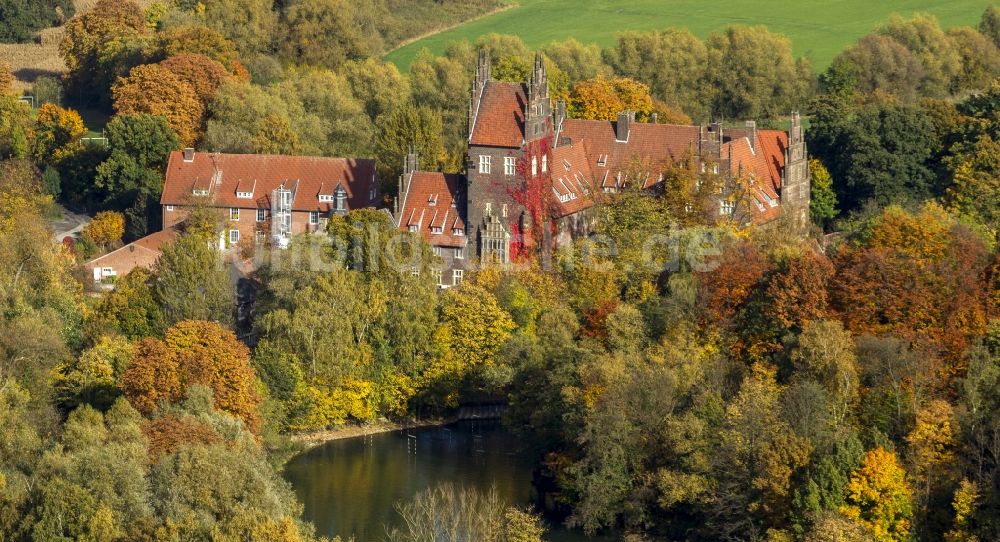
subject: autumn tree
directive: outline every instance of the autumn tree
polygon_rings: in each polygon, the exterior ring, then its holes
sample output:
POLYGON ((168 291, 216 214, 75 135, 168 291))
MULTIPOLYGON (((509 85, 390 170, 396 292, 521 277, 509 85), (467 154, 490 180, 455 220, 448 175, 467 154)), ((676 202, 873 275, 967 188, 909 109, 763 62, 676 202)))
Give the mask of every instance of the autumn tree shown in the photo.
POLYGON ((67 154, 75 152, 75 145, 86 132, 82 118, 75 110, 62 108, 53 104, 46 103, 39 108, 37 115, 33 148, 33 156, 37 162, 49 164, 56 164, 67 154))
POLYGON ((543 47, 544 56, 565 72, 571 86, 580 81, 593 79, 600 75, 608 75, 609 70, 601 57, 601 49, 595 44, 584 44, 573 38, 560 42, 553 42, 543 47))
POLYGON ((632 79, 622 77, 609 79, 601 76, 594 79, 577 83, 573 88, 568 105, 568 112, 575 118, 598 120, 617 120, 618 114, 627 111, 633 111, 639 120, 648 120, 653 110, 653 102, 647 86, 632 79))
POLYGON ((167 69, 189 85, 203 104, 207 104, 214 96, 216 91, 230 75, 226 68, 218 62, 202 54, 190 53, 182 53, 169 57, 160 63, 160 66, 167 69))
POLYGON ((384 170, 383 179, 395 180, 402 172, 404 158, 412 151, 417 153, 419 160, 419 168, 423 171, 432 171, 441 170, 445 163, 446 155, 443 139, 443 132, 441 116, 431 109, 426 107, 415 106, 397 108, 391 113, 379 119, 378 130, 375 139, 376 154, 380 168, 384 170))
POLYGON ((67 81, 70 93, 94 100, 106 101, 106 93, 118 77, 128 72, 135 62, 148 30, 142 9, 133 0, 100 0, 92 9, 71 19, 65 26, 66 32, 59 46, 60 52, 69 70, 67 81))
POLYGON ((371 35, 364 35, 362 28, 354 21, 355 6, 342 0, 293 0, 284 8, 283 21, 287 29, 287 34, 281 42, 281 52, 283 57, 298 63, 335 69, 340 69, 347 60, 356 60, 370 56, 371 35))
POLYGON ((8 94, 12 92, 12 86, 14 78, 10 64, 5 61, 0 61, 0 96, 8 94))
POLYGON ((269 0, 203 0, 204 20, 206 25, 228 39, 244 54, 267 51, 272 45, 277 27, 278 15, 273 9, 273 3, 269 0))
POLYGON ((156 35, 163 59, 185 54, 203 55, 221 64, 231 73, 236 73, 240 71, 239 55, 234 44, 216 31, 205 26, 195 25, 168 26, 156 35))
POLYGON ((120 242, 125 230, 125 218, 121 213, 114 211, 103 211, 98 213, 82 231, 81 235, 93 243, 104 249, 116 243, 120 242))
POLYGON ((890 37, 877 34, 868 34, 834 58, 824 75, 824 82, 829 90, 850 92, 855 90, 865 93, 880 91, 893 94, 905 102, 913 102, 919 95, 920 87, 925 71, 918 58, 904 46, 890 37))
POLYGON ((120 385, 124 394, 135 407, 146 415, 151 414, 161 402, 177 402, 191 385, 202 384, 213 390, 214 406, 241 419, 251 431, 258 431, 260 422, 257 408, 260 400, 254 388, 256 376, 249 362, 249 350, 228 330, 212 322, 189 320, 181 322, 167 330, 163 340, 149 338, 139 342, 132 360, 120 378, 120 385))
POLYGON ((187 82, 165 67, 158 65, 142 65, 132 69, 128 76, 117 81, 112 88, 115 109, 118 115, 139 114, 159 115, 165 117, 170 127, 177 135, 182 143, 189 146, 194 144, 200 137, 202 119, 204 108, 195 90, 187 82))
POLYGON ((899 541, 908 540, 911 524, 912 511, 911 492, 906 479, 906 474, 895 453, 877 447, 866 454, 859 469, 853 473, 847 487, 847 503, 840 511, 848 517, 856 519, 866 526, 877 542, 899 541))
POLYGON ((376 58, 370 57, 363 60, 351 61, 346 62, 341 71, 352 90, 353 95, 364 104, 364 109, 368 116, 373 122, 380 117, 387 116, 400 108, 410 108, 410 82, 398 69, 394 64, 376 58))

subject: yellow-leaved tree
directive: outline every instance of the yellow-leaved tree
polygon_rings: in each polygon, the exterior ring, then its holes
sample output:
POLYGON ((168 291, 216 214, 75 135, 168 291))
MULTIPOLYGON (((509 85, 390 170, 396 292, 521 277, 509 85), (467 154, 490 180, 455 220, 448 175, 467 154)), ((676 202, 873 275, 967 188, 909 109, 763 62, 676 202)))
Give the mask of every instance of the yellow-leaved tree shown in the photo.
POLYGON ((891 542, 909 540, 912 511, 912 494, 906 479, 906 473, 894 452, 888 451, 880 447, 869 451, 862 460, 862 464, 852 475, 846 487, 846 504, 841 509, 841 513, 860 522, 868 528, 877 542, 891 542))
POLYGON ((103 211, 96 214, 93 220, 82 230, 81 235, 87 240, 104 249, 108 248, 111 245, 120 241, 124 233, 125 223, 125 218, 121 213, 114 211, 103 211))
POLYGON ((598 120, 616 120, 619 112, 633 111, 639 120, 648 120, 654 109, 654 105, 648 86, 632 79, 622 77, 610 79, 602 76, 593 79, 579 82, 574 88, 569 101, 569 112, 575 118, 598 120))
POLYGON ((38 111, 32 151, 37 162, 50 163, 58 162, 60 158, 73 152, 74 146, 86 132, 82 117, 74 110, 60 107, 49 102, 41 106, 38 111))

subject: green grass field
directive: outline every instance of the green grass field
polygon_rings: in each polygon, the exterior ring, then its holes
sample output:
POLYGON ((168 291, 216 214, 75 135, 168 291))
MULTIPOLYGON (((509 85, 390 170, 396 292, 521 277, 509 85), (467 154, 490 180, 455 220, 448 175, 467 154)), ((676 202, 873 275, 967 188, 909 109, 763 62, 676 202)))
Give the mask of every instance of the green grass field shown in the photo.
POLYGON ((519 0, 515 7, 422 39, 389 53, 386 58, 406 70, 420 50, 425 47, 439 55, 450 42, 464 39, 472 41, 486 33, 517 34, 532 48, 571 37, 585 43, 595 42, 602 46, 612 45, 618 33, 627 30, 650 30, 671 27, 686 27, 701 38, 730 24, 764 25, 791 38, 796 56, 809 56, 817 70, 823 70, 839 52, 895 13, 905 16, 918 12, 928 12, 937 16, 943 27, 977 24, 985 8, 993 2, 986 0, 740 0, 721 1, 701 0, 519 0))

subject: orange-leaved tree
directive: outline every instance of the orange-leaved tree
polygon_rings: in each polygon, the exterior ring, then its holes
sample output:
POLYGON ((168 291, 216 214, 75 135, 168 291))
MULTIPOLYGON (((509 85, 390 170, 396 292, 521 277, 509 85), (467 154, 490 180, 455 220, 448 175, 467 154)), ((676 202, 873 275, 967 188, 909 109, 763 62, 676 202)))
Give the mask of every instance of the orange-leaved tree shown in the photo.
POLYGON ((119 79, 113 86, 114 108, 119 115, 143 113, 165 117, 172 128, 185 145, 193 145, 200 137, 204 106, 197 93, 191 85, 168 68, 160 65, 141 65, 132 69, 127 77, 119 79))
POLYGON ((188 320, 180 322, 167 330, 163 340, 147 338, 138 343, 135 357, 121 378, 120 385, 124 394, 139 411, 147 415, 153 413, 161 402, 173 402, 179 400, 190 386, 198 384, 208 386, 212 391, 216 408, 241 419, 251 431, 258 432, 260 423, 257 407, 261 399, 255 391, 256 375, 250 364, 249 351, 229 330, 214 322, 188 320))
POLYGON ((191 86, 203 104, 207 105, 223 82, 229 78, 230 74, 222 64, 202 54, 190 53, 182 53, 169 57, 159 65, 168 69, 191 86))
POLYGON ((597 78, 577 83, 572 92, 568 106, 570 114, 575 118, 598 120, 617 120, 618 113, 628 110, 634 112, 638 120, 648 120, 655 107, 648 86, 632 79, 622 77, 610 79, 599 75, 597 78))

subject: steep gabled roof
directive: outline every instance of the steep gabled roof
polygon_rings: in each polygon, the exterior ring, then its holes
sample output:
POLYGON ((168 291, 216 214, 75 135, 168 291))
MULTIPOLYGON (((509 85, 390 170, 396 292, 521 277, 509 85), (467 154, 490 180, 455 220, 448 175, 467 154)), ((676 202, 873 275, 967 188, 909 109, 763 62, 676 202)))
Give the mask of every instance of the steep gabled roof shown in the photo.
POLYGON ((739 176, 750 181, 749 194, 755 201, 750 203, 754 223, 763 223, 779 217, 781 213, 780 201, 781 173, 784 167, 785 150, 787 146, 787 133, 777 130, 762 130, 757 133, 755 145, 751 146, 745 131, 741 137, 735 137, 722 145, 722 155, 730 159, 730 172, 733 177, 739 176))
POLYGON ((272 155, 203 153, 195 153, 191 162, 184 161, 182 151, 170 153, 161 201, 162 205, 186 205, 192 202, 193 190, 208 191, 210 204, 218 207, 269 208, 272 191, 281 186, 296 190, 292 210, 327 212, 333 209, 333 202, 320 202, 319 194, 329 195, 340 184, 347 193, 347 204, 350 209, 378 206, 379 200, 374 160, 272 155), (251 198, 237 198, 237 192, 253 191, 251 198))
POLYGON ((470 144, 478 146, 487 146, 520 148, 524 140, 524 113, 527 102, 525 89, 522 84, 488 81, 485 86, 478 110, 475 114, 475 122, 470 134, 470 144))
POLYGON ((566 145, 554 148, 551 152, 550 172, 554 194, 557 198, 559 216, 565 216, 586 209, 594 204, 593 193, 596 186, 593 170, 587 158, 584 144, 566 145))
POLYGON ((463 180, 460 175, 435 172, 426 172, 416 171, 411 174, 404 194, 401 194, 402 201, 399 214, 399 228, 404 231, 418 231, 432 246, 463 247, 468 243, 465 228, 465 202, 462 192, 463 180))

